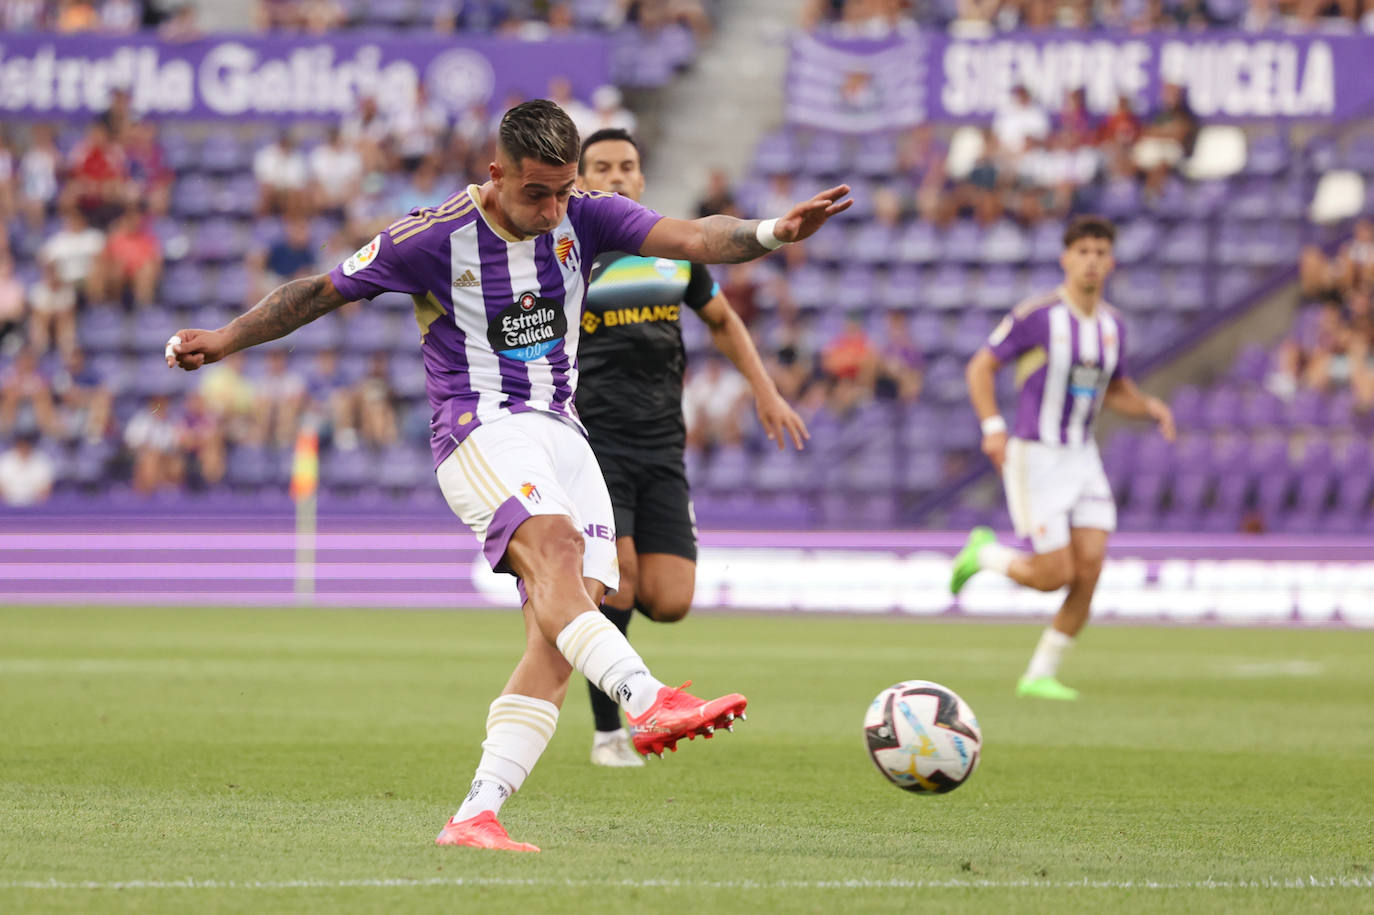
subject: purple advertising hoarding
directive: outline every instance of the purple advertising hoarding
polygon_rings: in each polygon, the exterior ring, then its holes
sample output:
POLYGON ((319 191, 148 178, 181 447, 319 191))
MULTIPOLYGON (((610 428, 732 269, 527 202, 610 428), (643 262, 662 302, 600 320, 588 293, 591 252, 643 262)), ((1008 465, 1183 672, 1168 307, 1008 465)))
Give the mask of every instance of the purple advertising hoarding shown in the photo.
POLYGON ((535 43, 502 38, 415 38, 218 36, 186 42, 167 42, 150 35, 120 38, 19 33, 0 36, 0 117, 84 117, 107 109, 114 89, 128 89, 135 111, 154 117, 272 119, 334 118, 353 111, 360 96, 374 95, 384 109, 389 98, 406 98, 423 82, 433 99, 455 113, 481 103, 496 109, 508 96, 542 97, 554 77, 567 77, 579 97, 586 98, 596 87, 609 82, 609 42, 599 36, 556 38, 535 43))
POLYGON ((786 91, 787 119, 792 123, 848 132, 887 130, 932 121, 978 121, 990 118, 1017 84, 1025 84, 1041 105, 1057 111, 1067 91, 1083 88, 1090 112, 1105 115, 1123 94, 1131 99, 1136 112, 1153 110, 1165 82, 1185 86, 1194 112, 1201 118, 1217 120, 1280 119, 1344 120, 1374 102, 1374 80, 1369 79, 1374 36, 1166 32, 1146 34, 1054 31, 1003 34, 983 39, 961 39, 930 31, 882 41, 839 41, 805 33, 794 37, 786 91))
MULTIPOLYGON (((314 538, 312 564, 297 564, 297 539, 288 527, 190 532, 159 527, 118 530, 106 525, 38 525, 32 530, 0 529, 0 603, 214 606, 287 606, 295 604, 372 607, 516 607, 513 578, 491 572, 474 539, 454 523, 437 530, 420 526, 326 531, 314 538), (306 598, 296 596, 297 580, 304 572, 313 583, 306 598)), ((978 575, 955 601, 948 592, 949 560, 964 540, 958 533, 889 532, 703 532, 695 602, 698 607, 724 611, 870 614, 934 618, 1041 618, 1053 613, 1062 597, 1019 588, 997 575, 978 575)), ((1231 625, 1374 626, 1374 543, 1367 538, 1122 534, 1115 537, 1094 604, 1098 618, 1145 623, 1213 623, 1231 625)))

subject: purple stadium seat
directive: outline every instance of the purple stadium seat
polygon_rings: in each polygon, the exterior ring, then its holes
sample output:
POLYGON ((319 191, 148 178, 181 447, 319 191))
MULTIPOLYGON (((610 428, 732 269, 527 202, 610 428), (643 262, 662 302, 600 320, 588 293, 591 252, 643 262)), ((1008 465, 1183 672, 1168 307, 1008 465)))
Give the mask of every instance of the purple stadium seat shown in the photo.
POLYGON ((200 152, 199 143, 188 137, 183 130, 168 127, 161 132, 159 143, 162 149, 164 162, 169 168, 178 173, 185 172, 195 167, 199 160, 200 152))
POLYGON ((848 310, 875 310, 878 296, 875 270, 863 265, 852 265, 842 269, 837 279, 837 284, 835 304, 840 308, 848 310))
POLYGON ((389 365, 388 378, 396 395, 402 399, 413 400, 425 397, 426 378, 422 358, 418 351, 409 348, 393 352, 389 365))
POLYGON ((889 177, 897 172, 898 151, 896 139, 893 135, 882 133, 864 135, 858 142, 852 160, 853 165, 863 175, 874 177, 889 177))
POLYGON ((1174 391, 1170 400, 1171 409, 1180 428, 1187 429, 1201 428, 1203 423, 1204 404, 1201 390, 1193 386, 1183 386, 1174 391))
POLYGON ((740 447, 726 446, 717 450, 710 459, 704 481, 707 488, 715 492, 735 492, 744 490, 750 486, 751 480, 752 461, 748 453, 740 447))
POLYGON ((841 135, 827 131, 818 131, 811 136, 803 151, 802 160, 802 171, 807 174, 819 177, 827 177, 838 175, 845 167, 850 158, 847 139, 841 135))
POLYGON ((913 451, 904 455, 900 461, 899 474, 902 489, 914 492, 927 492, 936 489, 943 480, 943 466, 941 453, 934 451, 913 451))
POLYGON ((1002 220, 991 227, 983 237, 978 253, 981 260, 985 263, 1006 264, 1021 263, 1029 257, 1030 251, 1029 241, 1023 231, 1014 223, 1008 220, 1002 220))
POLYGON ((161 286, 163 303, 173 307, 184 309, 191 309, 203 304, 210 294, 211 287, 206 270, 194 263, 182 261, 169 268, 164 276, 161 286))
POLYGON ((1181 212, 1194 219, 1205 219, 1211 217, 1226 205, 1231 194, 1226 181, 1201 181, 1191 185, 1185 208, 1181 212))
POLYGON ((1240 349, 1229 373, 1230 377, 1238 381, 1256 385, 1262 382, 1268 373, 1272 358, 1271 350, 1259 344, 1246 344, 1240 349))
MULTIPOLYGON (((1029 259, 1036 264, 1057 264, 1062 250, 1062 229, 1051 221, 1042 221, 1030 231, 1029 244, 1029 259)), ((1120 257, 1120 239, 1116 247, 1118 257, 1120 257)))
POLYGON ((800 159, 800 149, 790 134, 783 130, 764 137, 756 149, 754 159, 754 169, 763 175, 789 174, 798 170, 800 159))
POLYGON ((368 450, 361 448, 346 450, 335 449, 322 455, 320 463, 320 479, 322 484, 334 490, 352 490, 373 484, 377 477, 377 463, 368 450))
POLYGON ((971 294, 968 272, 957 263, 947 262, 939 266, 931 277, 928 284, 922 291, 923 304, 936 309, 958 309, 970 304, 971 294))
POLYGON ((187 175, 178 180, 173 187, 170 203, 171 212, 183 219, 193 219, 206 215, 211 209, 216 186, 208 179, 199 175, 187 175))
POLYGON ((1162 262, 1170 264, 1200 264, 1206 261, 1209 245, 1208 233, 1203 226, 1192 223, 1183 223, 1170 233, 1159 247, 1157 255, 1162 262))
MULTIPOLYGON (((1133 264, 1150 259, 1158 243, 1161 235, 1159 224, 1147 216, 1133 219, 1121 226, 1114 249, 1117 262, 1123 264, 1133 264)), ((1054 258, 1036 258, 1050 262, 1057 261, 1057 252, 1054 258)), ((1056 237, 1055 248, 1061 247, 1056 237)))
POLYGON ((838 264, 846 260, 853 247, 848 237, 854 232, 846 227, 831 224, 827 227, 827 231, 818 233, 807 240, 805 244, 808 258, 823 262, 838 264))
POLYGON ((802 309, 821 309, 830 307, 835 297, 835 272, 827 269, 818 264, 808 261, 789 274, 788 281, 792 297, 802 309))
POLYGON ((1163 472, 1145 471, 1132 475, 1126 501, 1131 511, 1152 513, 1156 512, 1167 484, 1167 477, 1163 472))
POLYGON ((973 302, 978 308, 1000 312, 1007 311, 1021 299, 1024 289, 1020 279, 1010 267, 1002 266, 985 268, 973 302))
POLYGON ((1140 210, 1141 201, 1139 187, 1133 179, 1114 179, 1107 182, 1098 198, 1097 209, 1105 216, 1112 219, 1121 219, 1137 214, 1140 210))
POLYGON ((1242 406, 1242 395, 1237 389, 1229 387, 1218 387, 1211 390, 1205 395, 1202 411, 1202 426, 1213 431, 1222 431, 1234 427, 1242 406))
POLYGON ((943 241, 940 234, 932 224, 924 221, 916 220, 908 222, 901 233, 896 252, 901 262, 919 264, 931 264, 940 260, 943 253, 943 241))
POLYGON ((851 259, 860 263, 878 265, 896 261, 902 230, 898 227, 889 227, 876 221, 871 220, 862 223, 854 230, 849 239, 851 259))
POLYGON ((202 148, 200 166, 204 171, 221 174, 244 171, 252 168, 254 151, 249 149, 238 133, 228 130, 216 131, 209 137, 202 148))
POLYGON ((882 308, 908 310, 915 307, 920 273, 914 266, 899 263, 878 277, 876 282, 877 302, 882 308))
POLYGON ((946 231, 943 238, 943 258, 948 261, 960 261, 966 263, 978 262, 984 234, 978 224, 970 220, 961 220, 951 225, 946 231))
POLYGON ((779 493, 811 486, 811 478, 814 468, 807 452, 798 452, 791 448, 779 451, 775 448, 766 448, 755 468, 753 484, 759 491, 767 493, 779 493))
POLYGON ((402 343, 397 337, 395 323, 382 311, 364 308, 343 323, 341 334, 343 348, 351 351, 369 353, 399 349, 402 343))
POLYGON ((260 446, 240 445, 232 449, 227 458, 225 477, 227 483, 236 489, 255 488, 272 480, 271 459, 266 449, 260 446))
POLYGON ((120 351, 125 347, 126 331, 124 316, 114 306, 97 306, 89 308, 79 316, 77 323, 77 340, 81 349, 89 353, 116 352, 120 351))
POLYGON ((1326 397, 1322 392, 1310 389, 1302 389, 1286 406, 1284 413, 1285 422, 1292 428, 1324 428, 1327 422, 1327 412, 1328 402, 1326 397))
POLYGON ((1181 268, 1174 272, 1168 293, 1164 298, 1162 304, 1176 311, 1187 312, 1195 312, 1204 310, 1208 303, 1207 277, 1205 271, 1181 268))

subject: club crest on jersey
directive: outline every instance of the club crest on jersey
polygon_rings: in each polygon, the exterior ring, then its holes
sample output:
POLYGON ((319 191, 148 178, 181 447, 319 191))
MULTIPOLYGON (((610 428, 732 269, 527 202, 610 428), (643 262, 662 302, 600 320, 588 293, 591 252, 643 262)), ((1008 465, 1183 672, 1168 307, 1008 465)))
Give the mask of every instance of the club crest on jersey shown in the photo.
POLYGON ((520 492, 525 499, 533 503, 537 504, 542 500, 536 485, 530 482, 523 482, 520 487, 520 492))
POLYGON ((342 266, 342 270, 345 276, 351 276, 369 265, 375 258, 380 248, 381 238, 380 233, 347 259, 342 266))
POLYGON ((554 253, 562 269, 567 272, 571 272, 579 268, 580 264, 576 249, 576 243, 570 234, 564 233, 557 237, 554 244, 554 253))
POLYGON ((492 349, 501 356, 515 361, 528 362, 544 357, 555 348, 568 332, 567 318, 562 303, 543 297, 532 291, 526 291, 519 294, 514 302, 489 321, 487 335, 492 349))

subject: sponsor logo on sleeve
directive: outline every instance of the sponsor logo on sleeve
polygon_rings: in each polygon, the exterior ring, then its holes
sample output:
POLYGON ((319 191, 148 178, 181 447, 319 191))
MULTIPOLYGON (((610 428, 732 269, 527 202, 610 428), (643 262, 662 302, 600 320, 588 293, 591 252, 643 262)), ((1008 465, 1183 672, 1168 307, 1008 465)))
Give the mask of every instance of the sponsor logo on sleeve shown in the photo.
POLYGON ((379 234, 347 259, 342 266, 342 270, 345 276, 352 276, 359 271, 365 268, 374 261, 380 248, 381 240, 381 235, 379 234))

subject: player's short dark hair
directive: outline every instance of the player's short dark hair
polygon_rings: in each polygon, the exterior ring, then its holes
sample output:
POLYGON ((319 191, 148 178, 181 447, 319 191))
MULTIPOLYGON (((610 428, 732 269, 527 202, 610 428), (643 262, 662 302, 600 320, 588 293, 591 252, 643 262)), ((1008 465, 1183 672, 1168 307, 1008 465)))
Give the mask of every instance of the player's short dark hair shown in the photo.
POLYGON ((556 104, 547 100, 539 99, 521 103, 508 110, 501 119, 498 132, 498 144, 517 165, 528 157, 551 165, 566 165, 575 163, 579 160, 580 148, 578 131, 570 117, 556 104))
POLYGON ((578 170, 579 174, 584 174, 586 167, 586 152, 594 144, 605 141, 622 141, 627 142, 639 153, 638 144, 630 133, 623 128, 609 127, 597 130, 583 140, 581 147, 578 170))
POLYGON ((1063 247, 1067 249, 1083 238, 1093 238, 1106 240, 1109 244, 1114 243, 1116 236, 1116 227, 1111 221, 1103 217, 1091 215, 1085 215, 1074 218, 1066 228, 1063 237, 1063 247))

